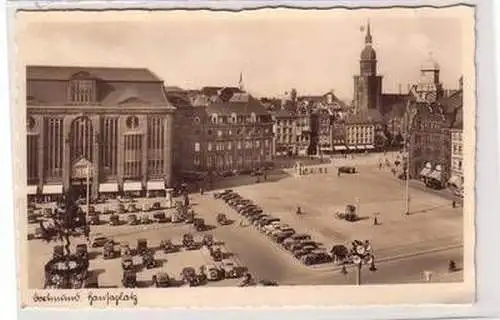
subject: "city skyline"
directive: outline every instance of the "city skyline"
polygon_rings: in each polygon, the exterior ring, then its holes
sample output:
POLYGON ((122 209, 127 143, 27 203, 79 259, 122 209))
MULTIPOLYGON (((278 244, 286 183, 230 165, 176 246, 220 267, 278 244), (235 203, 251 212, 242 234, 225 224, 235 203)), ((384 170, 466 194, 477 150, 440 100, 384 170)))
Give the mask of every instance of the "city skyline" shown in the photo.
POLYGON ((454 89, 458 87, 458 80, 461 75, 462 46, 460 18, 432 16, 425 11, 415 10, 413 16, 399 16, 389 11, 365 12, 337 10, 300 12, 300 16, 283 10, 273 11, 265 10, 256 15, 251 12, 238 13, 188 12, 162 12, 168 19, 154 19, 158 14, 152 15, 148 22, 137 25, 132 21, 124 22, 110 22, 100 18, 98 13, 88 14, 96 20, 93 24, 55 14, 47 16, 49 20, 26 25, 18 40, 22 42, 30 39, 29 47, 37 49, 22 52, 28 65, 68 65, 144 67, 150 69, 169 86, 176 86, 186 89, 194 89, 206 86, 237 86, 241 72, 245 88, 255 96, 279 96, 295 87, 300 95, 319 94, 332 90, 342 99, 351 100, 353 93, 353 81, 352 76, 359 73, 359 55, 364 45, 364 28, 369 20, 371 24, 374 46, 377 53, 378 73, 384 76, 383 92, 406 92, 408 84, 417 82, 419 75, 419 67, 431 54, 441 67, 441 78, 445 88, 454 89), (240 19, 227 18, 235 14, 240 15, 240 19), (405 57, 406 62, 401 65, 399 57, 405 57), (84 58, 80 52, 88 52, 84 58), (296 28, 298 22, 302 27, 296 28))

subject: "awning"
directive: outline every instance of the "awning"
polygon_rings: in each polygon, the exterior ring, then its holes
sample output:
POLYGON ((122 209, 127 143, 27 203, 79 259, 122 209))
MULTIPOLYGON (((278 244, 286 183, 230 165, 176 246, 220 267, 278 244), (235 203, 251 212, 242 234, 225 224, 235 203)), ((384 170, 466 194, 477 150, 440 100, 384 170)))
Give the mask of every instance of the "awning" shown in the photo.
POLYGON ((432 170, 429 168, 427 167, 425 167, 421 170, 420 174, 421 175, 419 176, 428 177, 432 170))
POLYGON ((139 182, 125 182, 123 187, 124 191, 142 191, 142 184, 139 182))
POLYGON ((365 146, 364 145, 361 145, 357 146, 357 149, 362 150, 366 149, 365 148, 365 146))
POLYGON ((165 185, 164 181, 148 181, 147 184, 147 190, 153 190, 151 191, 160 190, 165 190, 165 185))
POLYGON ((36 189, 38 189, 37 185, 28 185, 27 188, 27 195, 36 195, 38 190, 36 189))
POLYGON ((366 149, 374 149, 374 145, 368 145, 367 144, 366 149))
POLYGON ((440 181, 441 181, 441 171, 435 170, 431 172, 428 176, 429 178, 434 179, 440 181))
POLYGON ((118 184, 116 183, 101 183, 99 187, 99 192, 105 193, 108 192, 112 193, 113 192, 118 192, 118 184))
POLYGON ((63 186, 61 185, 44 185, 43 188, 42 194, 46 195, 57 194, 62 194, 63 188, 63 186))
POLYGON ((350 150, 354 150, 357 148, 354 146, 348 146, 347 148, 350 150))
POLYGON ((461 178, 457 176, 453 176, 449 179, 448 184, 450 184, 456 187, 457 188, 461 188, 461 178))
POLYGON ((338 145, 340 146, 334 146, 334 150, 346 150, 347 148, 347 147, 343 145, 338 145))

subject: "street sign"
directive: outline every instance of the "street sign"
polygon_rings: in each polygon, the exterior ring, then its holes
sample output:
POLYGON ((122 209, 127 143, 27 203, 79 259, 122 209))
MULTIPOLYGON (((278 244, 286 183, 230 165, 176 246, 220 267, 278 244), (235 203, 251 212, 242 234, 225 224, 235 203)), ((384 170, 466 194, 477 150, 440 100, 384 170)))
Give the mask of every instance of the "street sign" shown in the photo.
POLYGON ((72 178, 77 179, 85 179, 90 176, 92 176, 92 163, 86 159, 82 158, 75 162, 72 168, 72 178))

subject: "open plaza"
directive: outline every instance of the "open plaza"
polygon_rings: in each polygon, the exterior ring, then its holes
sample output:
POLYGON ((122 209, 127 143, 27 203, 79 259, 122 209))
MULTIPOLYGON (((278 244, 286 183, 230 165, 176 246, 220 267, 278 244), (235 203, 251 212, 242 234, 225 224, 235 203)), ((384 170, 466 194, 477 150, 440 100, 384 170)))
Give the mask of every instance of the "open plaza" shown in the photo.
MULTIPOLYGON (((255 177, 243 176, 227 184, 234 191, 262 208, 264 212, 280 219, 300 233, 307 233, 329 251, 335 245, 348 245, 354 240, 370 240, 376 263, 376 271, 369 271, 367 267, 362 269, 362 282, 368 284, 425 282, 424 272, 433 273, 431 282, 462 281, 463 235, 463 225, 462 208, 453 208, 449 197, 426 189, 413 182, 410 186, 410 215, 405 215, 404 181, 396 178, 388 168, 379 168, 377 160, 373 158, 362 158, 349 161, 356 162, 357 173, 337 175, 336 167, 342 164, 340 159, 322 165, 328 171, 299 176, 293 176, 293 169, 280 170, 269 174, 266 180, 256 181, 255 177), (345 211, 347 205, 355 205, 360 219, 353 222, 338 219, 336 213, 345 211), (458 271, 449 274, 447 265, 450 260, 456 261, 458 271), (302 214, 296 215, 297 206, 301 208, 302 214), (378 223, 374 224, 375 215, 378 223)), ((221 242, 235 264, 245 267, 257 279, 277 281, 281 285, 355 284, 355 272, 347 267, 347 273, 340 272, 340 267, 332 262, 307 267, 279 245, 250 225, 221 199, 215 199, 211 190, 203 194, 193 193, 189 195, 191 206, 197 217, 203 218, 209 227, 207 231, 196 232, 191 224, 173 223, 111 226, 107 224, 91 227, 91 234, 101 234, 118 242, 126 241, 133 246, 139 238, 148 239, 148 245, 154 248, 163 240, 181 241, 183 234, 192 233, 197 239, 208 233, 221 242), (235 222, 228 225, 218 225, 216 218, 221 212, 235 222)), ((139 271, 137 278, 140 286, 150 286, 153 274, 161 270, 178 279, 183 267, 194 267, 197 271, 200 266, 214 263, 204 249, 165 254, 157 249, 154 257, 159 263, 157 268, 139 271)), ((104 260, 100 248, 90 248, 90 269, 97 275, 100 287, 120 287, 122 272, 119 258, 104 260)), ((43 264, 51 258, 54 242, 48 243, 38 239, 29 241, 29 287, 38 288, 43 286, 43 264)), ((208 285, 238 285, 236 279, 208 283, 208 285)), ((165 199, 138 199, 138 205, 141 209, 141 202, 165 201, 165 199)), ((96 211, 112 204, 96 204, 96 211)), ((72 244, 86 241, 82 237, 73 239, 72 244)), ((37 225, 32 223, 29 227, 32 233, 37 225)), ((225 181, 220 181, 221 189, 225 181)), ((126 221, 126 215, 121 219, 126 221)))

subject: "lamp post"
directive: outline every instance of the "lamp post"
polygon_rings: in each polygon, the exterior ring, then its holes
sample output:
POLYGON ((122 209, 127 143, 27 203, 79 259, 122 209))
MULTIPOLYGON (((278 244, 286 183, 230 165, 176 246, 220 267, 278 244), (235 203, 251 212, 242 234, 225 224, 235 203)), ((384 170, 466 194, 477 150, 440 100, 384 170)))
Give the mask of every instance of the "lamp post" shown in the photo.
POLYGON ((87 164, 86 171, 86 217, 87 221, 88 221, 90 209, 90 183, 91 165, 89 164, 87 164))
POLYGON ((411 148, 411 141, 412 123, 417 111, 415 107, 412 107, 412 101, 408 100, 406 108, 406 121, 404 139, 403 152, 403 156, 405 161, 403 161, 403 167, 405 170, 404 174, 405 174, 404 199, 404 214, 409 216, 410 212, 410 189, 409 187, 411 159, 410 160, 411 148))
POLYGON ((361 272, 363 265, 370 265, 369 270, 373 272, 377 270, 375 266, 375 258, 370 244, 367 240, 363 242, 363 241, 356 240, 352 242, 352 247, 350 253, 352 264, 356 266, 356 285, 360 286, 362 282, 361 279, 361 272))

